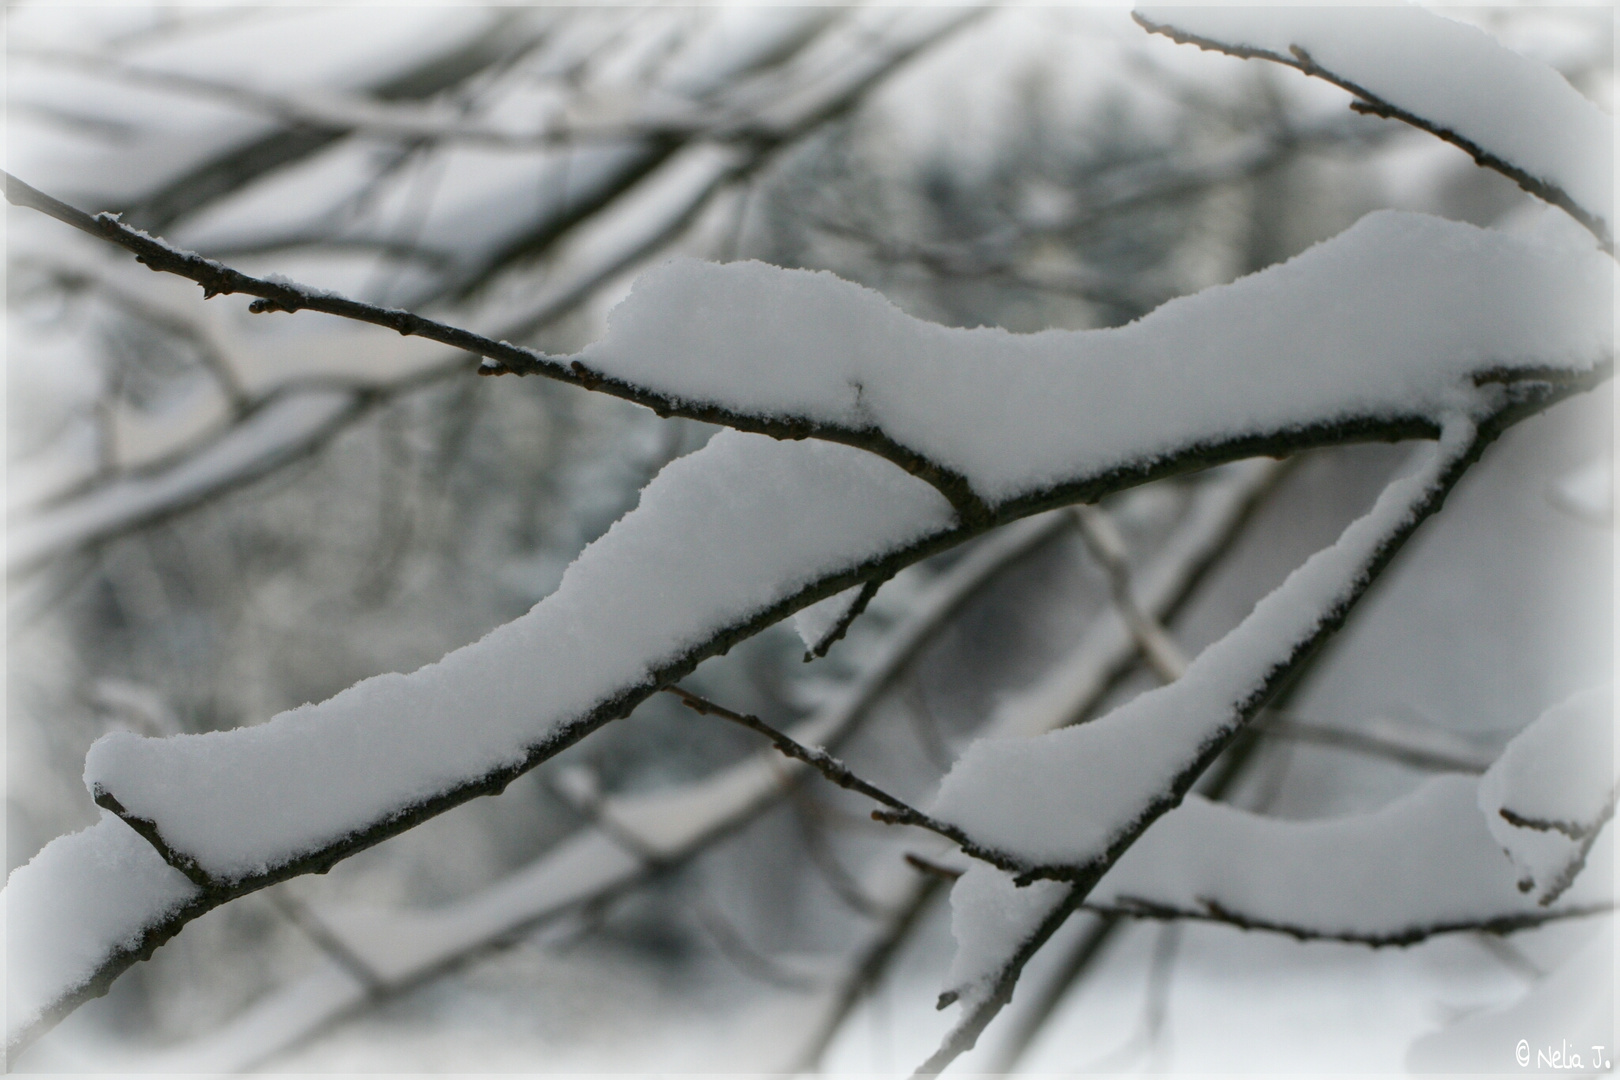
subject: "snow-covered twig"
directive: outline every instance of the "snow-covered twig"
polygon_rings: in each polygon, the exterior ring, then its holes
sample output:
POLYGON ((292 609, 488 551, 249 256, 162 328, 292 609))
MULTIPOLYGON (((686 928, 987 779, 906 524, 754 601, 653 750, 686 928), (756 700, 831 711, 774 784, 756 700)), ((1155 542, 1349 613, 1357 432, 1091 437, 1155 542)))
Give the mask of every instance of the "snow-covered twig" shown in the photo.
POLYGON ((1147 31, 1237 57, 1261 58, 1290 66, 1343 88, 1358 99, 1351 107, 1359 112, 1399 120, 1465 150, 1480 165, 1506 175, 1528 193, 1569 213, 1612 255, 1613 121, 1550 68, 1514 53, 1483 32, 1410 4, 1387 8, 1329 9, 1304 8, 1257 11, 1139 8, 1133 16, 1147 31))

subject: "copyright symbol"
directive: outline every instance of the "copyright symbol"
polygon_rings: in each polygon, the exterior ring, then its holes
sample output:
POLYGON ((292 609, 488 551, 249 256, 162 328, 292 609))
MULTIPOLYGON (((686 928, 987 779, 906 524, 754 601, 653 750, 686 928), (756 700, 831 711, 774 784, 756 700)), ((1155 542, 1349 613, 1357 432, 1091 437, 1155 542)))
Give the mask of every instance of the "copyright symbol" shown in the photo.
POLYGON ((1530 1048, 1527 1040, 1521 1039, 1517 1044, 1515 1052, 1516 1060, 1521 1067, 1527 1067, 1530 1061, 1530 1048))

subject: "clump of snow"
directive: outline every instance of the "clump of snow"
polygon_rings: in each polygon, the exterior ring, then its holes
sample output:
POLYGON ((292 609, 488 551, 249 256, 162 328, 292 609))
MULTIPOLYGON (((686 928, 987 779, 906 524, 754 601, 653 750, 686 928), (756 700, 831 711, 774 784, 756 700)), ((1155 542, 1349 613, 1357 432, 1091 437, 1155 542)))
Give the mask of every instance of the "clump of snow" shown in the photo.
POLYGON ((1591 837, 1612 815, 1620 775, 1613 753, 1613 697, 1610 685, 1581 692, 1546 712, 1510 742, 1499 759, 1481 779, 1477 801, 1492 834, 1521 874, 1521 887, 1534 890, 1545 903, 1562 892, 1586 855, 1591 837))
POLYGON ((57 1002, 89 981, 112 953, 135 947, 142 934, 200 895, 196 886, 160 858, 152 846, 112 814, 103 813, 101 821, 86 830, 56 839, 11 874, 0 898, 0 919, 6 927, 6 1027, 8 1044, 57 1002))
MULTIPOLYGON (((1445 775, 1432 778, 1413 792, 1371 813, 1308 821, 1269 818, 1194 795, 1151 827, 1102 881, 1089 899, 1107 905, 1142 901, 1196 914, 1220 910, 1260 923, 1323 934, 1385 940, 1423 929, 1476 923, 1542 910, 1515 887, 1514 874, 1478 814, 1479 781, 1471 776, 1445 775)), ((1610 882, 1593 873, 1590 887, 1565 901, 1607 899, 1610 882)))
POLYGON ((847 570, 954 524, 952 509, 932 487, 871 454, 826 442, 782 443, 760 436, 723 431, 701 450, 669 465, 644 491, 639 505, 570 565, 558 589, 526 615, 413 674, 387 674, 363 681, 324 703, 292 709, 257 727, 159 740, 117 732, 96 742, 86 759, 86 784, 110 792, 129 813, 155 822, 165 842, 218 880, 240 880, 318 849, 448 789, 523 760, 526 750, 620 693, 646 684, 652 672, 704 641, 831 573, 847 570))
POLYGON ((936 816, 962 827, 976 842, 1036 866, 1078 866, 1094 862, 1171 789, 1174 779, 1241 721, 1240 705, 1252 697, 1275 667, 1312 636, 1322 622, 1363 581, 1370 560, 1386 538, 1404 526, 1439 475, 1472 438, 1473 424, 1459 418, 1448 424, 1441 441, 1417 471, 1388 485, 1369 513, 1351 524, 1333 546, 1316 553, 1259 603, 1238 627, 1203 652, 1176 682, 1144 693, 1099 719, 1029 739, 983 739, 970 746, 943 781, 932 810, 936 816))
POLYGON ((1550 67, 1509 50, 1480 29, 1407 4, 1393 6, 1228 8, 1224 7, 1138 8, 1140 18, 1216 43, 1229 50, 1259 51, 1292 64, 1296 46, 1321 68, 1411 114, 1457 134, 1531 176, 1562 188, 1579 206, 1605 222, 1612 222, 1614 121, 1550 67))
POLYGON ((1011 958, 1045 920, 1061 905, 1071 888, 1065 884, 1045 880, 1022 887, 1015 886, 1012 876, 987 864, 975 862, 954 883, 951 890, 952 932, 958 945, 944 984, 969 1011, 993 991, 995 978, 1011 958))
POLYGON ((1437 416, 1473 393, 1472 374, 1517 363, 1583 371, 1612 355, 1611 262, 1589 242, 1575 243, 1557 229, 1513 236, 1414 213, 1377 212, 1285 264, 1166 304, 1127 327, 1018 335, 998 328, 953 329, 912 319, 879 294, 822 272, 679 259, 647 272, 610 316, 607 334, 578 355, 593 370, 681 399, 774 418, 798 418, 858 430, 873 429, 966 477, 977 493, 993 504, 1125 464, 1146 462, 1191 444, 1357 416, 1437 416))

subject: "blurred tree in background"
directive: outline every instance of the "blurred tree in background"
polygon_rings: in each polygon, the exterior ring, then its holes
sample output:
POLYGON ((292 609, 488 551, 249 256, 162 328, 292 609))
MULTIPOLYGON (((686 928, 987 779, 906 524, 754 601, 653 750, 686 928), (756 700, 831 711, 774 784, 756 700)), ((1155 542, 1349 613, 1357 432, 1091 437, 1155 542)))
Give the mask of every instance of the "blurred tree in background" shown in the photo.
MULTIPOLYGON (((1532 212, 1517 187, 1422 134, 1344 109, 1344 95, 1290 72, 1175 48, 1112 11, 869 8, 59 9, 21 6, 9 12, 9 170, 56 195, 218 258, 565 354, 594 339, 636 272, 675 253, 832 270, 935 322, 1026 330, 1122 325, 1171 298, 1272 265, 1385 205, 1495 225, 1532 212)), ((570 559, 628 509, 649 477, 714 430, 542 380, 476 379, 467 355, 321 315, 248 315, 243 299, 212 301, 32 214, 8 217, 8 870, 96 815, 78 775, 87 745, 105 731, 198 732, 250 724, 383 671, 413 669, 515 617, 553 590, 570 559)), ((284 884, 209 914, 48 1038, 19 1067, 346 1068, 899 1068, 931 1046, 944 1022, 927 1011, 950 953, 940 869, 865 817, 862 801, 777 771, 750 736, 658 697, 530 775, 317 877, 284 884), (559 893, 545 869, 581 851, 601 883, 559 893)), ((903 571, 819 661, 786 623, 703 665, 687 686, 780 727, 845 707, 837 752, 893 791, 924 795, 974 734, 1079 663, 1101 672, 1058 722, 1079 722, 1173 673, 1371 500, 1404 451, 1369 445, 1160 484, 903 571), (1133 594, 1169 645, 1107 645, 1133 594)), ((1349 632, 1207 781, 1210 794, 1288 818, 1328 816, 1381 805, 1436 769, 1480 770, 1543 707, 1608 674, 1611 637, 1606 389, 1513 432, 1349 632), (1485 646, 1464 656, 1447 649, 1451 634, 1486 628, 1485 646)), ((1398 1063, 1407 1043, 1467 1010, 1508 1000, 1594 930, 1569 923, 1509 940, 1464 934, 1397 953, 1099 916, 1065 930, 968 1067, 1246 1068, 1260 1043, 1370 1070, 1398 1063)), ((1473 13, 1608 107, 1613 84, 1610 18, 1598 9, 1473 13)))

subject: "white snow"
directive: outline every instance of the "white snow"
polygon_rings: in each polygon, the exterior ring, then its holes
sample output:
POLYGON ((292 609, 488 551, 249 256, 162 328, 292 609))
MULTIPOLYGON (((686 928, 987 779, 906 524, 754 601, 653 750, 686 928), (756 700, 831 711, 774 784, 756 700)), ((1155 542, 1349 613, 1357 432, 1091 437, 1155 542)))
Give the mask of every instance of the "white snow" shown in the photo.
POLYGON ((168 846, 189 856, 215 879, 237 880, 297 858, 458 784, 521 761, 527 749, 621 692, 645 684, 653 671, 712 635, 792 595, 810 583, 952 526, 950 507, 934 489, 871 454, 828 443, 779 443, 763 437, 723 431, 702 450, 669 465, 643 492, 640 505, 579 557, 554 593, 526 615, 413 674, 370 678, 319 705, 304 705, 257 727, 156 740, 117 732, 98 741, 87 754, 85 783, 107 789, 131 814, 154 821, 168 846))
POLYGON ((676 259, 643 275, 610 317, 607 334, 578 355, 596 370, 678 398, 771 417, 796 417, 852 429, 880 428, 888 437, 967 477, 976 492, 993 503, 1242 432, 1280 429, 1355 415, 1433 417, 1462 403, 1476 372, 1525 362, 1581 371, 1612 354, 1611 262, 1590 243, 1574 244, 1557 228, 1513 236, 1422 215, 1380 211, 1284 264, 1167 304, 1127 327, 1019 335, 997 328, 953 329, 918 321, 877 293, 821 272, 676 259))
MULTIPOLYGON (((1226 913, 1264 926, 1365 941, 1399 939, 1402 935, 1546 912, 1514 886, 1514 873, 1485 828, 1476 808, 1479 780, 1472 776, 1442 775, 1372 813, 1306 821, 1271 818, 1193 795, 1152 826, 1093 890, 1086 902, 1100 907, 1155 908, 1199 916, 1226 913)), ((1048 881, 1018 889, 1009 873, 975 862, 952 888, 952 931, 958 945, 946 984, 972 1007, 1020 946, 1063 900, 1069 886, 1048 881)), ((1612 859, 1589 868, 1559 907, 1602 905, 1612 897, 1612 859)))
POLYGON ((28 863, 12 872, 0 897, 0 919, 6 927, 6 1028, 8 1044, 55 1003, 85 984, 114 952, 135 946, 143 931, 155 926, 199 894, 196 886, 164 862, 147 842, 113 815, 104 812, 100 821, 90 828, 52 841, 28 863))
MULTIPOLYGON (((1088 898, 1098 904, 1128 904, 1133 898, 1187 912, 1207 913, 1212 906, 1266 924, 1366 939, 1396 937, 1406 932, 1544 911, 1516 888, 1514 872, 1485 827, 1476 807, 1478 778, 1444 774, 1371 813, 1306 821, 1269 818, 1194 795, 1148 830, 1088 898)), ((1611 880, 1598 871, 1566 903, 1607 901, 1611 880)))
POLYGON ((1172 781, 1211 744, 1230 732, 1239 720, 1238 708, 1357 584, 1382 540, 1402 526, 1442 470, 1472 437, 1472 423, 1458 418, 1447 424, 1440 444, 1416 472, 1390 483, 1369 512, 1349 526, 1334 545, 1315 554, 1266 597, 1236 629, 1201 653, 1179 680, 1139 696, 1098 720, 1029 739, 983 739, 971 745, 944 779, 932 810, 936 816, 963 828, 975 842, 1010 855, 1028 865, 1080 866, 1096 860, 1170 790, 1172 781))
POLYGON ((1070 893, 1069 884, 1042 880, 1021 888, 1014 885, 1012 876, 984 863, 975 862, 954 883, 951 891, 952 933, 958 945, 944 983, 968 1012, 992 992, 995 978, 1010 958, 1070 893))
POLYGON ((1560 187, 1584 209, 1606 222, 1612 222, 1613 176, 1613 121, 1552 68, 1509 50, 1482 30, 1403 3, 1397 6, 1227 8, 1138 8, 1138 14, 1153 24, 1170 26, 1227 48, 1258 51, 1294 64, 1293 47, 1303 49, 1314 63, 1338 79, 1354 84, 1403 110, 1453 132, 1530 175, 1560 187))
POLYGON ((1578 694, 1548 710, 1510 742, 1500 758, 1480 780, 1478 803, 1493 836, 1517 867, 1526 888, 1548 901, 1562 891, 1568 873, 1585 855, 1586 839, 1611 812, 1620 775, 1613 754, 1613 687, 1602 686, 1578 694), (1507 815, 1546 826, 1516 825, 1507 815))
POLYGON ((1614 517, 1613 460, 1609 454, 1603 454, 1565 476, 1553 491, 1557 502, 1584 519, 1596 524, 1609 524, 1614 517))

